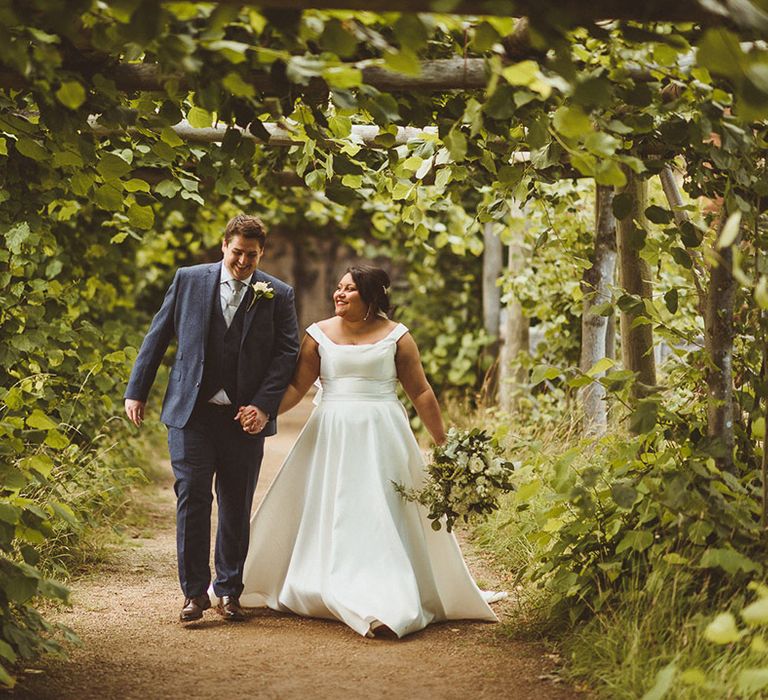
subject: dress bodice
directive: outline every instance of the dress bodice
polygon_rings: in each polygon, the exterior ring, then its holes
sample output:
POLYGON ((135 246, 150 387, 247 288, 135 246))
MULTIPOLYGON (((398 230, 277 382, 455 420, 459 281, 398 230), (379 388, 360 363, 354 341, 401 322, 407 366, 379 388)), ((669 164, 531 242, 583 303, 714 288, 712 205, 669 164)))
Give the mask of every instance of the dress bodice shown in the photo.
POLYGON ((320 381, 324 400, 354 399, 359 400, 396 400, 396 387, 397 377, 395 361, 397 342, 408 330, 403 324, 399 324, 384 338, 374 343, 355 345, 334 343, 315 323, 306 330, 308 334, 318 342, 321 361, 320 366, 320 381))

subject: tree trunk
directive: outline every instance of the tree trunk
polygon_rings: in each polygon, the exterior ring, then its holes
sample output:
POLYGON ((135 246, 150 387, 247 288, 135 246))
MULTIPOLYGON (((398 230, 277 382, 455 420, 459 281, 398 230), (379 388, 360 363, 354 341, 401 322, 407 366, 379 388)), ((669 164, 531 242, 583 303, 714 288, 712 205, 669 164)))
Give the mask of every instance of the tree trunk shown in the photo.
MULTIPOLYGON (((616 225, 612 210, 613 191, 610 187, 597 185, 595 197, 595 223, 596 229, 593 265, 584 272, 581 287, 584 294, 582 321, 581 357, 579 364, 584 373, 606 356, 607 347, 608 317, 594 313, 595 307, 611 300, 610 287, 613 281, 616 264, 616 225)), ((601 435, 605 433, 608 424, 605 397, 605 389, 598 381, 580 388, 579 395, 584 417, 583 429, 586 434, 601 435)))
POLYGON ((484 328, 488 334, 497 338, 499 334, 501 306, 501 290, 497 283, 503 269, 503 246, 501 240, 494 232, 492 223, 485 223, 483 230, 484 245, 483 260, 483 308, 484 328))
POLYGON ((494 225, 489 222, 484 224, 483 233, 484 242, 482 284, 482 294, 484 329, 494 340, 486 349, 485 353, 491 360, 491 367, 485 378, 484 387, 484 395, 490 404, 495 404, 498 387, 500 339, 501 290, 497 283, 503 270, 503 245, 500 238, 494 232, 494 225))
MULTIPOLYGON (((734 429, 733 384, 732 371, 733 347, 733 323, 736 288, 736 281, 732 273, 733 263, 733 247, 738 243, 734 242, 718 250, 717 261, 711 268, 704 315, 705 337, 705 346, 709 359, 709 364, 706 370, 706 380, 708 387, 708 435, 719 443, 716 464, 721 469, 733 469, 734 429)), ((725 210, 721 217, 719 229, 723 227, 727 219, 725 210)))
MULTIPOLYGON (((499 402, 502 409, 510 414, 516 410, 527 376, 525 368, 515 368, 514 364, 520 352, 529 352, 529 319, 524 315, 522 307, 516 299, 512 298, 506 303, 502 333, 502 345, 500 353, 499 390, 499 402)), ((521 240, 516 240, 509 246, 508 269, 512 275, 521 272, 527 263, 527 256, 521 240)))
MULTIPOLYGON (((619 284, 626 294, 632 295, 641 301, 652 300, 652 278, 650 268, 640 255, 644 242, 645 220, 644 211, 646 207, 648 183, 626 168, 627 184, 622 191, 630 196, 632 204, 630 213, 617 223, 617 244, 619 267, 619 284)), ((636 373, 636 381, 633 391, 636 398, 644 393, 645 389, 656 384, 656 376, 652 326, 647 323, 635 323, 637 319, 645 317, 645 310, 642 305, 637 305, 626 311, 622 311, 620 319, 622 359, 625 368, 636 373)))

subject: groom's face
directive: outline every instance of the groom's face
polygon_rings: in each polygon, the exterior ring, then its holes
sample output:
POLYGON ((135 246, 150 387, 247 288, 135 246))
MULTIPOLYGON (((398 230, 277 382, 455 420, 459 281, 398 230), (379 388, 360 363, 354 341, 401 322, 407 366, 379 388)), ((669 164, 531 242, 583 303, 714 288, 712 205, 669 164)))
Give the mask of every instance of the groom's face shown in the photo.
POLYGON ((222 242, 223 262, 235 278, 245 281, 250 277, 257 268, 263 253, 263 248, 257 239, 251 239, 235 234, 228 242, 225 238, 222 242))

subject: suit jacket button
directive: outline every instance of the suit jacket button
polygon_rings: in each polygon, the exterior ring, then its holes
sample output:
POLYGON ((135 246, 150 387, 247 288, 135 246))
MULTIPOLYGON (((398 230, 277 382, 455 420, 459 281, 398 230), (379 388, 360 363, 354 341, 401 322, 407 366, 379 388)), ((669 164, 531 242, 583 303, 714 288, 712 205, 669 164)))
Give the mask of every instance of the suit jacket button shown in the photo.
POLYGON ((200 382, 196 382, 196 387, 199 387, 200 386, 200 382))

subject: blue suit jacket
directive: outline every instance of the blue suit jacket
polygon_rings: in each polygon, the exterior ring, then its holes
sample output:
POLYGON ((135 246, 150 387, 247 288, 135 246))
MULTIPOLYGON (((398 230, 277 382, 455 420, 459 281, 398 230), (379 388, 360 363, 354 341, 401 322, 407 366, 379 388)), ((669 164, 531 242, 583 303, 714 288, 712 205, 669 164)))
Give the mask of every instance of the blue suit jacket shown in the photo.
MULTIPOLYGON (((137 356, 125 394, 125 398, 146 401, 160 364, 172 338, 177 337, 177 351, 163 403, 161 419, 168 426, 180 428, 186 424, 197 401, 206 359, 205 354, 213 303, 221 303, 219 294, 221 262, 180 268, 177 272, 160 309, 154 317, 137 356)), ((298 331, 293 288, 276 278, 257 270, 250 282, 268 282, 274 292, 273 299, 259 298, 245 314, 238 366, 238 398, 230 397, 236 405, 250 404, 259 407, 271 417, 260 436, 269 436, 276 432, 275 420, 280 401, 292 377, 299 349, 298 331)), ((254 292, 248 289, 242 302, 248 309, 254 292)))

